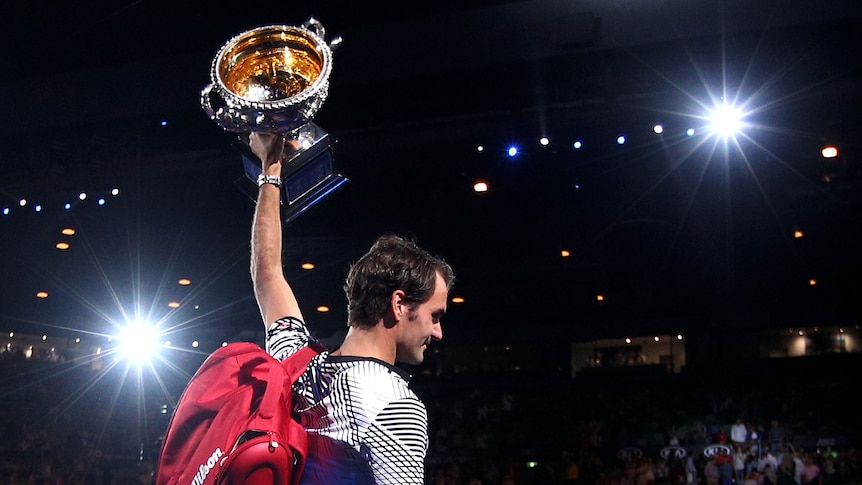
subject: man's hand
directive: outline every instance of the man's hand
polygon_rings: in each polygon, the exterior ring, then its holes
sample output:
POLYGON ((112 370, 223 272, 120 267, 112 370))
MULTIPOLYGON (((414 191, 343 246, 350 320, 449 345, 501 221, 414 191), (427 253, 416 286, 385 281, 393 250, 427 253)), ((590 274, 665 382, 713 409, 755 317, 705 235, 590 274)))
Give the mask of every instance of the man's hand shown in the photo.
POLYGON ((269 133, 251 132, 249 138, 249 145, 253 153, 261 160, 264 173, 269 173, 267 169, 271 166, 280 162, 283 154, 285 143, 284 135, 275 133, 269 133))

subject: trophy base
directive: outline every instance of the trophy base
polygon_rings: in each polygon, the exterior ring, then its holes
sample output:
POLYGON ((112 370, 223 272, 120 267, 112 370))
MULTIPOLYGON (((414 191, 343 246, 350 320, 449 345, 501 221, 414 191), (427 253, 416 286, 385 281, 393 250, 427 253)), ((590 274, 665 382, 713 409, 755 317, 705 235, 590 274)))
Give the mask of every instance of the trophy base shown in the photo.
MULTIPOLYGON (((333 164, 333 147, 335 140, 329 134, 313 123, 308 123, 290 133, 286 134, 287 140, 285 147, 286 161, 282 163, 281 186, 282 214, 283 224, 287 224, 329 195, 349 180, 337 171, 333 164)), ((240 141, 239 145, 245 174, 236 181, 241 190, 255 202, 259 191, 257 184, 258 177, 262 172, 262 166, 260 161, 251 151, 246 143, 240 141)))

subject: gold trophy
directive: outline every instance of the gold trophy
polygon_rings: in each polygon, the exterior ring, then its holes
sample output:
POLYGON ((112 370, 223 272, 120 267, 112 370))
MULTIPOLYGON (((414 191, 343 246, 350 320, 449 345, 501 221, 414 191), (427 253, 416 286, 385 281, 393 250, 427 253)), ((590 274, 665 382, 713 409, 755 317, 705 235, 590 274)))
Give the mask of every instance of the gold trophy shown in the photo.
POLYGON ((332 69, 332 52, 341 42, 340 36, 328 44, 324 41, 325 31, 321 23, 312 18, 299 26, 274 25, 256 28, 237 35, 224 44, 213 59, 211 70, 211 83, 201 91, 201 106, 208 116, 226 131, 239 134, 238 138, 245 174, 239 181, 241 188, 255 200, 262 170, 260 161, 248 149, 248 133, 257 132, 283 133, 286 140, 281 182, 284 224, 289 222, 349 180, 334 169, 332 148, 336 140, 311 121, 328 95, 329 84, 328 79, 332 69))

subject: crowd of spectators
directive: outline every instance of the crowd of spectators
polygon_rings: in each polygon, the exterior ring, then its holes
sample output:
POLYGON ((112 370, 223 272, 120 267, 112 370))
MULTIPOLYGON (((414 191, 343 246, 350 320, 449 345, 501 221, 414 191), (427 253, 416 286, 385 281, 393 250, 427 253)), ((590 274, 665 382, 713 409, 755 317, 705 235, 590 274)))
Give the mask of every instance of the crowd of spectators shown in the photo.
POLYGON ((831 369, 832 362, 819 362, 816 358, 781 370, 731 365, 721 369, 692 370, 679 374, 657 373, 638 367, 593 370, 576 378, 548 373, 541 375, 460 376, 441 389, 436 379, 420 390, 431 404, 431 441, 429 482, 438 485, 550 484, 567 483, 614 485, 640 485, 690 483, 725 485, 754 481, 758 485, 805 485, 802 469, 819 469, 818 483, 835 484, 862 483, 862 473, 857 452, 862 424, 858 411, 857 371, 831 369), (706 471, 715 466, 718 474, 707 479, 706 471), (711 466, 705 451, 713 453, 711 466), (678 449, 685 457, 674 456, 678 449))
MULTIPOLYGON (((695 371, 678 374, 638 372, 636 367, 570 377, 563 371, 479 373, 435 376, 416 373, 413 386, 428 406, 430 430, 427 476, 428 485, 489 485, 538 484, 633 485, 687 484, 712 485, 807 485, 812 473, 817 485, 862 483, 858 456, 859 418, 853 416, 857 401, 847 398, 858 376, 844 371, 819 380, 802 375, 768 375, 754 371, 730 379, 695 371)), ((115 381, 99 368, 48 358, 0 357, 0 414, 0 484, 75 485, 151 485, 160 435, 169 420, 155 392, 144 397, 135 391, 137 383, 115 381)))

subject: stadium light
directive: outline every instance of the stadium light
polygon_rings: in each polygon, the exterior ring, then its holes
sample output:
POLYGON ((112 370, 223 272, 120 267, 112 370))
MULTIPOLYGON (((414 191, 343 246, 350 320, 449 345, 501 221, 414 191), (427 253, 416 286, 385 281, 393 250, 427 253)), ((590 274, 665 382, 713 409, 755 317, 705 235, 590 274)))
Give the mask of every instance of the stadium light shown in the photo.
POLYGON ((147 322, 141 321, 128 322, 128 324, 116 337, 119 342, 118 348, 121 358, 125 358, 138 363, 148 361, 158 353, 159 343, 159 332, 157 328, 147 322))

